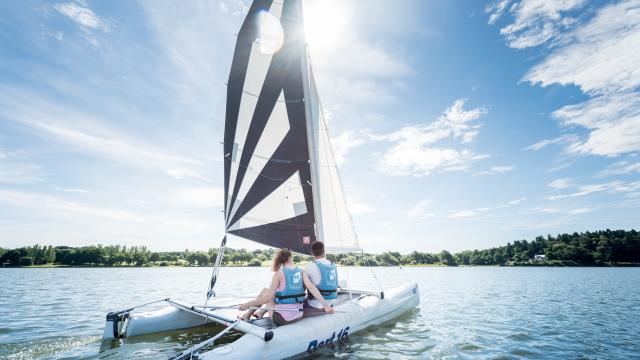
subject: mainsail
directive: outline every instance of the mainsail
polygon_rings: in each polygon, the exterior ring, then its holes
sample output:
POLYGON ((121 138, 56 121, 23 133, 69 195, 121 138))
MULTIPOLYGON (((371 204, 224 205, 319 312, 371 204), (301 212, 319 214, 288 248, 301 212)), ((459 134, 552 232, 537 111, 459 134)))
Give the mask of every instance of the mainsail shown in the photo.
POLYGON ((316 240, 324 241, 330 252, 355 251, 358 245, 340 181, 314 80, 308 60, 302 20, 301 0, 255 0, 252 5, 238 35, 227 91, 227 105, 224 140, 225 220, 227 233, 275 247, 287 247, 296 252, 309 253, 311 243, 316 240))

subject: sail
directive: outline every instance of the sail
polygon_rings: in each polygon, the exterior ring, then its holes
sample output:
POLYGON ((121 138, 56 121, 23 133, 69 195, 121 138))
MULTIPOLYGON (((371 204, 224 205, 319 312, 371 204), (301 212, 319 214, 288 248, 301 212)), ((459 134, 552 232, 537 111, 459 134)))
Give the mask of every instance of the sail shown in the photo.
POLYGON ((311 109, 309 113, 313 147, 311 157, 316 161, 312 161, 312 173, 317 174, 316 185, 314 189, 314 200, 319 204, 320 216, 316 217, 321 224, 321 232, 320 236, 325 244, 326 253, 337 253, 354 252, 360 250, 357 236, 349 210, 344 190, 335 158, 324 114, 310 64, 308 68, 309 80, 309 94, 307 102, 311 109))
POLYGON ((317 239, 325 242, 329 250, 337 246, 352 249, 356 233, 347 229, 346 222, 351 223, 325 126, 319 100, 308 61, 302 21, 301 0, 255 0, 250 8, 238 35, 227 88, 227 106, 224 139, 224 212, 227 233, 275 247, 285 247, 297 252, 309 253, 311 243, 317 239))
POLYGON ((309 243, 315 241, 313 202, 307 136, 301 55, 306 52, 298 1, 268 0, 256 0, 252 5, 237 37, 237 41, 227 89, 227 107, 224 138, 225 216, 227 233, 235 235, 270 246, 290 248, 294 251, 309 253, 309 243))

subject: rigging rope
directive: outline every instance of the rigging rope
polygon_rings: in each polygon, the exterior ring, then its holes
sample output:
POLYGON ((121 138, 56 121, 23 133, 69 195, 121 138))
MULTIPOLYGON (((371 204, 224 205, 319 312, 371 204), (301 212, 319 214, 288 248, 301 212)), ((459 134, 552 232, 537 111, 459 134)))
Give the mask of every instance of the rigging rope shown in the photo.
MULTIPOLYGON (((377 276, 374 271, 373 267, 371 266, 369 266, 372 275, 376 281, 381 291, 384 291, 384 289, 379 280, 377 276)), ((364 266, 367 267, 367 263, 365 257, 364 251, 361 248, 361 255, 364 266)))

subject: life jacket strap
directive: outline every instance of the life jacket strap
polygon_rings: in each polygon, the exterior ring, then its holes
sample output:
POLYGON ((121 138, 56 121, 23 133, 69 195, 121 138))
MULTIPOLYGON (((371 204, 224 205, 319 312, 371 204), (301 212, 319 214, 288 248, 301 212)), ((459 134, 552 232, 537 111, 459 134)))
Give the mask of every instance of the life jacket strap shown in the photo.
POLYGON ((282 295, 276 295, 275 297, 280 300, 288 299, 293 298, 300 298, 300 297, 304 299, 304 297, 307 295, 304 293, 300 293, 300 294, 282 295))
MULTIPOLYGON (((327 289, 318 289, 318 290, 322 296, 329 296, 335 294, 333 293, 337 294, 338 289, 325 290, 327 289)), ((315 298, 311 292, 309 292, 308 297, 310 299, 315 299, 315 298)))

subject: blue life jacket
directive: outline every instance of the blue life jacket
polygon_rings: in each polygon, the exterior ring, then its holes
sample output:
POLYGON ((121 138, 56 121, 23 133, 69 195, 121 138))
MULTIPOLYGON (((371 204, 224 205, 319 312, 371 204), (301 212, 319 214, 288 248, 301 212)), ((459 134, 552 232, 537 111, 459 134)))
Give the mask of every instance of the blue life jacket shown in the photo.
MULTIPOLYGON (((336 266, 333 262, 328 265, 321 262, 313 260, 318 267, 320 271, 321 275, 321 280, 317 287, 324 299, 329 300, 337 298, 338 280, 338 274, 336 266)), ((309 298, 314 298, 312 294, 309 294, 309 298)))
POLYGON ((303 273, 298 267, 291 269, 283 266, 282 270, 285 277, 285 288, 281 291, 277 291, 275 295, 275 302, 278 304, 290 304, 303 303, 305 298, 305 289, 303 281, 303 273))

